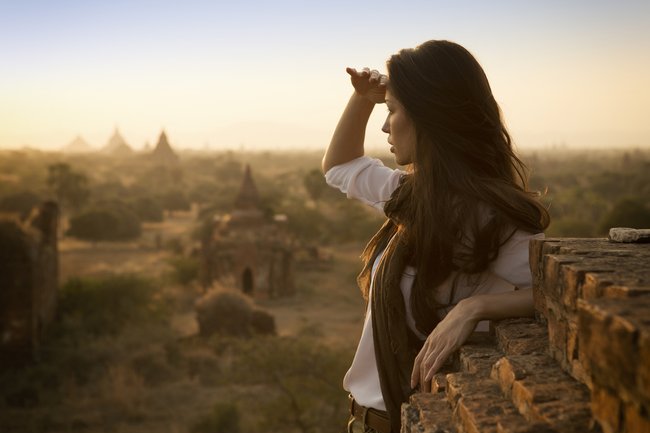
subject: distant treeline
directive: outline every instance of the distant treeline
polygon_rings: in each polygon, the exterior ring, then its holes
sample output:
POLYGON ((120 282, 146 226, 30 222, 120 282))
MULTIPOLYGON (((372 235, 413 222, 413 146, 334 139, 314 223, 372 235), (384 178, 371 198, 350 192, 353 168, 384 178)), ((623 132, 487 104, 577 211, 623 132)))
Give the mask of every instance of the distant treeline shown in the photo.
MULTIPOLYGON (((140 222, 159 221, 179 210, 188 210, 193 203, 200 210, 197 225, 197 239, 203 226, 216 215, 230 213, 242 180, 245 166, 250 164, 267 216, 284 213, 288 218, 288 228, 299 240, 309 243, 324 243, 366 239, 381 225, 381 216, 326 186, 319 168, 322 152, 227 152, 207 154, 192 153, 182 154, 179 163, 163 165, 152 160, 30 151, 5 151, 0 154, 0 210, 25 214, 37 203, 46 199, 56 199, 71 223, 69 234, 91 240, 120 240, 140 236, 140 222)), ((531 170, 530 187, 543 193, 542 199, 549 208, 552 218, 547 234, 551 236, 603 236, 611 226, 650 227, 650 149, 629 149, 625 150, 542 150, 523 152, 522 157, 531 170)), ((389 165, 393 164, 391 156, 386 154, 381 158, 389 165)))

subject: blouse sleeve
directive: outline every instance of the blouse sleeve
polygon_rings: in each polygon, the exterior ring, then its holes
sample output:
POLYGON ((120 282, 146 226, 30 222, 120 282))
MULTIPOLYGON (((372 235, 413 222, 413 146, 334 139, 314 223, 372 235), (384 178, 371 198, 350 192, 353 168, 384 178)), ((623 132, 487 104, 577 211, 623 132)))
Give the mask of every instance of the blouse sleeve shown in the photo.
POLYGON ((532 278, 529 259, 529 244, 532 239, 540 239, 544 238, 544 233, 532 234, 519 230, 500 248, 498 257, 493 263, 491 267, 492 272, 502 278, 523 289, 532 287, 532 278))
POLYGON ((349 198, 354 198, 377 209, 383 213, 384 205, 398 185, 401 177, 405 172, 401 170, 395 170, 385 166, 380 160, 363 156, 342 164, 330 168, 325 175, 326 182, 331 186, 337 188, 349 198))

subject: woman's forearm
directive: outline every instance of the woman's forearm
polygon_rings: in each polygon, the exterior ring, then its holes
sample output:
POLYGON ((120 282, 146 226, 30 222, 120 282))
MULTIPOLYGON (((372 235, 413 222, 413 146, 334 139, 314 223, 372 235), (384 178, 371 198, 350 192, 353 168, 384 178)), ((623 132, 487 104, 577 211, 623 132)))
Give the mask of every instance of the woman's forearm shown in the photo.
POLYGON ((338 123, 326 152, 322 161, 322 169, 325 174, 331 167, 342 164, 364 155, 364 148, 365 132, 368 121, 375 104, 363 96, 355 92, 351 97, 338 123))
POLYGON ((514 317, 528 317, 534 315, 534 306, 532 288, 528 288, 508 292, 476 295, 462 300, 457 306, 464 310, 469 319, 477 321, 486 320, 497 320, 514 317))

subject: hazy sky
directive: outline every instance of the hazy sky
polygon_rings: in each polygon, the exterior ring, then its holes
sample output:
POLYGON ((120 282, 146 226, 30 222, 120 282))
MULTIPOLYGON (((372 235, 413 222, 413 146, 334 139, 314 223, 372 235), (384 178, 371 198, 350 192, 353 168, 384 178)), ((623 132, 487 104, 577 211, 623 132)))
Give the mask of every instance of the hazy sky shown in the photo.
MULTIPOLYGON (((0 148, 31 146, 57 150, 80 135, 96 148, 105 145, 116 125, 129 144, 139 150, 147 141, 153 144, 164 127, 173 146, 180 148, 324 148, 351 91, 344 67, 368 65, 383 70, 386 58, 401 48, 414 46, 428 39, 450 39, 467 47, 483 65, 515 139, 521 148, 565 142, 569 146, 650 146, 650 1, 467 1, 286 1, 141 1, 105 0, 66 1, 0 0, 0 148)), ((386 110, 382 105, 372 117, 367 141, 371 147, 386 147, 385 135, 379 131, 386 110)))

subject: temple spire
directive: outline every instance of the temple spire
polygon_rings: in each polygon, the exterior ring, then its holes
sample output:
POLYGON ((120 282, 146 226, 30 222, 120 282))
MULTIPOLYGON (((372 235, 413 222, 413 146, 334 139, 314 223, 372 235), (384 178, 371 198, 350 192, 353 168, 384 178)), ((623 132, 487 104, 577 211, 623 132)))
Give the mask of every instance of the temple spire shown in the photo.
POLYGON ((242 210, 261 210, 259 193, 252 177, 251 169, 249 164, 246 164, 245 172, 241 187, 235 201, 235 209, 242 210))

